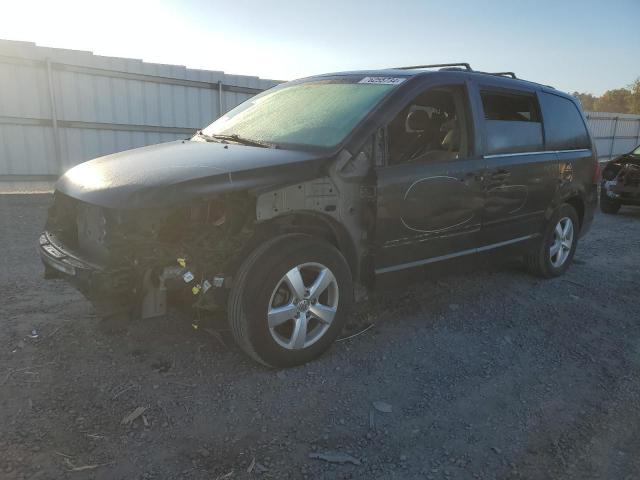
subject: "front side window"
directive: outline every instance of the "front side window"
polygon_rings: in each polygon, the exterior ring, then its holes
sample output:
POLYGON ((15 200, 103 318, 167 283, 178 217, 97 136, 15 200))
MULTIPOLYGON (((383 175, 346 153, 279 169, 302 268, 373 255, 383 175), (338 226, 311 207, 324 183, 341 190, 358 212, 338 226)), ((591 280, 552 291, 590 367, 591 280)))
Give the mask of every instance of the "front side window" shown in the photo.
POLYGON ((343 78, 333 80, 317 80, 280 86, 262 93, 241 104, 207 127, 203 132, 206 136, 225 135, 235 135, 246 139, 279 145, 306 147, 332 148, 341 143, 360 121, 393 89, 402 83, 403 79, 383 79, 384 81, 372 81, 379 77, 343 78))
POLYGON ((484 113, 486 153, 490 155, 497 154, 523 153, 543 150, 543 135, 537 98, 534 94, 526 92, 511 93, 491 90, 480 91, 484 113))
POLYGON ((409 102, 389 124, 387 128, 388 146, 388 165, 397 164, 454 160, 468 156, 469 148, 469 135, 466 92, 463 88, 455 87, 437 87, 422 93, 409 102))
POLYGON ((640 146, 638 146, 632 153, 632 155, 636 156, 640 156, 640 146))

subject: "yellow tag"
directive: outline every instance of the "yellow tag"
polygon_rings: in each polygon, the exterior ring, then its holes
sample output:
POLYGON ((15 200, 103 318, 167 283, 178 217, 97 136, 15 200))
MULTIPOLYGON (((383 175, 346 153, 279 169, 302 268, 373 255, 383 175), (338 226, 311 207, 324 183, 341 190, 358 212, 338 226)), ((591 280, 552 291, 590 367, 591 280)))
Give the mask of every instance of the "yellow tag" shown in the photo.
POLYGON ((183 258, 177 258, 177 262, 182 268, 186 268, 186 260, 183 258))
POLYGON ((201 288, 201 286, 199 284, 192 287, 192 291, 193 295, 197 295, 199 292, 201 288))
POLYGON ((198 325, 196 324, 192 324, 192 326, 194 330, 198 330, 198 325))

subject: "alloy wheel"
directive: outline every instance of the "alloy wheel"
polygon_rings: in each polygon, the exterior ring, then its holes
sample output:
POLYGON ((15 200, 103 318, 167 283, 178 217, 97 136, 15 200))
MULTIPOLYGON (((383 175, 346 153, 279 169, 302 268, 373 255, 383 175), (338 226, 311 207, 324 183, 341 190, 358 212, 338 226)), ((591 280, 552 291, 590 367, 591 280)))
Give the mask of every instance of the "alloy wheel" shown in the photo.
POLYGON ((288 349, 304 349, 317 342, 328 330, 336 314, 339 300, 339 288, 334 275, 328 267, 318 263, 304 263, 289 270, 280 280, 274 289, 270 299, 267 311, 267 317, 269 330, 274 340, 282 347, 288 349))
POLYGON ((570 254, 574 238, 574 230, 573 221, 568 217, 563 217, 557 224, 554 230, 554 238, 549 250, 551 263, 554 268, 559 268, 565 263, 570 254))

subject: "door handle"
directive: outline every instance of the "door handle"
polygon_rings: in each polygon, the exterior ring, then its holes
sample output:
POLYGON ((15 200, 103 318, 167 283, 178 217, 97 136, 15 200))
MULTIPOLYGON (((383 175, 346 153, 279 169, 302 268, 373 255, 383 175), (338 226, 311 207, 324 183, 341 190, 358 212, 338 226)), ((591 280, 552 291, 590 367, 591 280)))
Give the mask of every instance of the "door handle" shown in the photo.
POLYGON ((511 176, 511 174, 509 171, 502 169, 496 171, 491 174, 491 179, 497 181, 501 181, 505 180, 511 176))

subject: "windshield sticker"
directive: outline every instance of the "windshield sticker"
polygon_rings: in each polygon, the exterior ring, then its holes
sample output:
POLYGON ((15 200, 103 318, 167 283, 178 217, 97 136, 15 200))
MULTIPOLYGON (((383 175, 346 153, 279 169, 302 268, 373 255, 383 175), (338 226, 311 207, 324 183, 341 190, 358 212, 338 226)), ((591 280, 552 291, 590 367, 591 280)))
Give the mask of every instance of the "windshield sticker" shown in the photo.
POLYGON ((407 79, 403 77, 366 77, 357 83, 364 84, 373 84, 394 85, 398 85, 404 82, 407 79))

